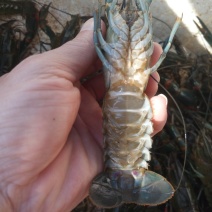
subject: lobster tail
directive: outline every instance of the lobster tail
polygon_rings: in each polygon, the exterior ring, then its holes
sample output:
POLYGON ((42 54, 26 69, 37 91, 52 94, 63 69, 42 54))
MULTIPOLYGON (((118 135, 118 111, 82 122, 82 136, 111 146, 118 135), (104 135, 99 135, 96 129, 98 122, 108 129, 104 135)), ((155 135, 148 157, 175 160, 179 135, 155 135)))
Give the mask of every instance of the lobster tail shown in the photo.
POLYGON ((143 174, 143 169, 139 170, 134 170, 130 172, 123 171, 119 171, 115 172, 114 171, 102 173, 94 179, 90 188, 90 197, 93 203, 99 207, 105 208, 109 208, 116 207, 124 203, 134 203, 140 205, 150 205, 152 206, 161 204, 165 202, 173 196, 174 190, 171 184, 162 176, 154 172, 150 171, 145 171, 143 174))

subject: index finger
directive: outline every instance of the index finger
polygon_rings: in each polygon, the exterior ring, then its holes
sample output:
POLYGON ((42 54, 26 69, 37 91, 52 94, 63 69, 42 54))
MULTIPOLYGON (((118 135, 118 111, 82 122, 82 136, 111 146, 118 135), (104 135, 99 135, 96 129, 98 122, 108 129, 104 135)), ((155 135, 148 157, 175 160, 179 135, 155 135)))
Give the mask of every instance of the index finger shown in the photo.
MULTIPOLYGON (((160 77, 158 73, 159 72, 153 72, 155 73, 151 74, 153 77, 153 79, 150 75, 149 81, 146 88, 145 92, 148 96, 149 98, 153 97, 156 93, 158 89, 158 83, 156 83, 160 81, 160 77), (155 81, 156 79, 157 81, 157 82, 155 81)), ((151 66, 153 66, 158 60, 162 52, 162 48, 161 47, 158 43, 154 43, 154 50, 153 54, 151 58, 151 66)))

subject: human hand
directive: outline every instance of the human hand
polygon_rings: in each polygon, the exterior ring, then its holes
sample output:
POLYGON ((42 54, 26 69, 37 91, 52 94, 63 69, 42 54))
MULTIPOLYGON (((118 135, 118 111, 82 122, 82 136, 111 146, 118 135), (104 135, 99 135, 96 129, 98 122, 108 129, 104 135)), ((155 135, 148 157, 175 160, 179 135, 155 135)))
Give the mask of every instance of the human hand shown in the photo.
MULTIPOLYGON (((30 57, 22 62, 9 73, 0 78, 0 191, 0 211, 70 211, 84 198, 88 195, 89 185, 94 176, 102 170, 102 143, 103 139, 102 132, 102 113, 98 101, 102 99, 105 91, 103 79, 101 75, 89 80, 82 86, 79 81, 81 77, 100 69, 101 64, 96 55, 93 43, 93 23, 90 19, 85 25, 77 37, 73 40, 59 48, 40 55, 30 57)), ((153 97, 157 89, 157 83, 150 79, 146 92, 151 98, 153 108, 155 133, 161 130, 166 120, 166 99, 162 96, 153 97)), ((152 62, 156 62, 162 50, 156 43, 152 62)), ((153 74, 158 79, 158 73, 153 74)))

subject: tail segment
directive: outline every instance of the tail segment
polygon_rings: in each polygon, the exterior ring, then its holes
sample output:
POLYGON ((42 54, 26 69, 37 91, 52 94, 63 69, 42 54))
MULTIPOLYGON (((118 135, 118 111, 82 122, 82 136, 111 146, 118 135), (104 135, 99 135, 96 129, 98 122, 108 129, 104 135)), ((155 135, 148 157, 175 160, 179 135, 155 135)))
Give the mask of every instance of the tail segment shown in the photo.
POLYGON ((154 172, 150 171, 146 171, 143 173, 134 170, 130 172, 126 173, 126 171, 109 172, 102 173, 94 179, 90 188, 90 197, 93 203, 99 207, 104 208, 111 208, 116 207, 124 203, 134 203, 140 205, 148 205, 152 206, 161 204, 165 202, 173 196, 174 190, 171 184, 162 176, 154 172))

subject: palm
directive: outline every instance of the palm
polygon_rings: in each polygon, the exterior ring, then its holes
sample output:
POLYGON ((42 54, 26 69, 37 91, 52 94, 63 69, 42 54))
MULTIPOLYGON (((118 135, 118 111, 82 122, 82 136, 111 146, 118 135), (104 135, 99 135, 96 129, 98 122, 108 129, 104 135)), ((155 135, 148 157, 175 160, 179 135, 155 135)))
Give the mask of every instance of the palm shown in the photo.
MULTIPOLYGON (((75 121, 68 137, 67 141, 58 154, 55 160, 48 165, 44 170, 44 176, 40 175, 38 180, 35 181, 36 187, 40 187, 46 195, 45 200, 48 196, 48 202, 52 202, 57 203, 52 208, 65 211, 76 206, 79 202, 81 200, 87 196, 89 187, 89 183, 92 179, 102 168, 102 157, 101 144, 102 140, 101 127, 101 110, 95 99, 83 88, 81 88, 81 94, 82 102, 75 121), (52 187, 57 188, 52 192, 52 187), (84 105, 83 100, 88 103, 84 105), (45 183, 48 182, 48 185, 45 183)), ((50 205, 47 205, 48 210, 50 205)), ((79 99, 75 100, 79 102, 79 99)))

